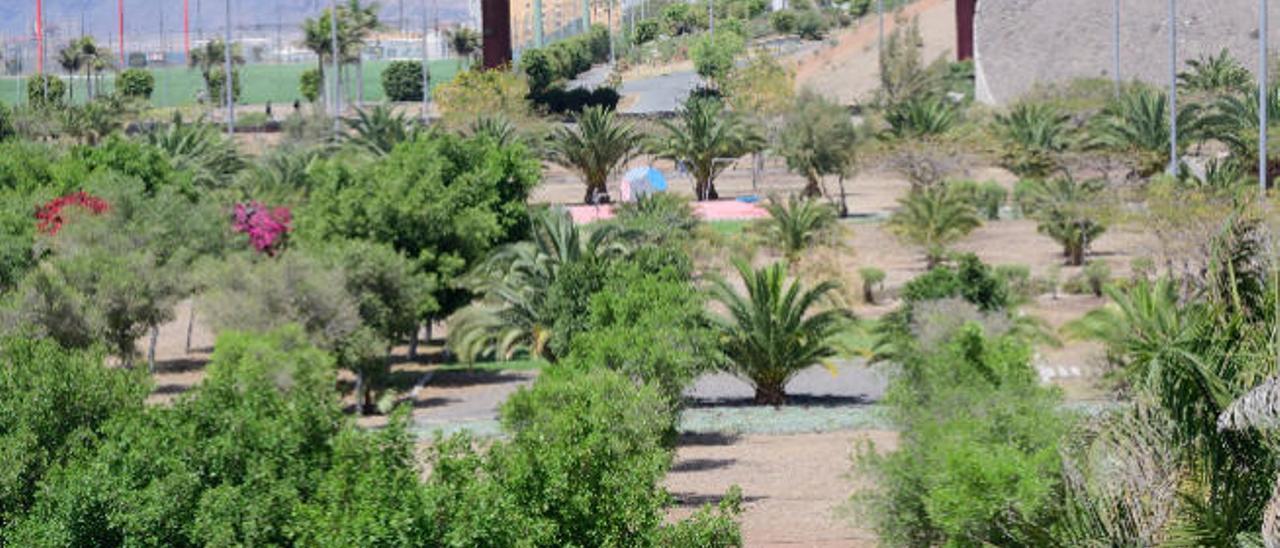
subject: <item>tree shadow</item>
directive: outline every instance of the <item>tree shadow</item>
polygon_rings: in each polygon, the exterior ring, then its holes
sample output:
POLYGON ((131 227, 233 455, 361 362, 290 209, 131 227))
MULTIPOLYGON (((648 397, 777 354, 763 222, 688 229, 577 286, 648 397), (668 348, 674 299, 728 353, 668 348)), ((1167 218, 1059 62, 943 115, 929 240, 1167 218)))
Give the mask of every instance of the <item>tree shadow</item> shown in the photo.
MULTIPOLYGON (((866 395, 820 395, 799 394, 788 396, 784 405, 777 407, 821 407, 825 408, 869 405, 875 403, 877 400, 866 395)), ((727 407, 735 408, 748 407, 769 407, 768 405, 756 403, 753 397, 698 398, 700 397, 687 398, 688 407, 693 408, 704 408, 727 407)))
MULTIPOLYGON (((689 492, 672 492, 671 494, 675 501, 676 506, 688 508, 697 508, 708 504, 717 505, 725 498, 725 494, 704 494, 689 492)), ((741 499, 743 503, 750 503, 770 498, 766 496, 747 495, 743 495, 741 499)))
POLYGON ((737 459, 716 459, 697 458, 678 461, 670 468, 670 472, 701 472, 726 468, 737 462, 737 459))
POLYGON ((459 402, 463 400, 455 398, 433 397, 431 398, 414 400, 413 405, 414 409, 420 409, 440 407, 459 402))
POLYGON ((172 395, 184 393, 192 388, 192 385, 180 384, 162 384, 157 386, 151 391, 152 395, 172 395))
POLYGON ((734 444, 742 438, 740 434, 717 432, 697 432, 687 431, 679 434, 676 444, 681 447, 702 446, 726 446, 734 444))
POLYGON ((437 388, 458 388, 474 386, 511 384, 531 381, 534 375, 515 372, 484 370, 459 370, 437 371, 433 377, 426 385, 437 388))
POLYGON ((176 358, 178 359, 161 360, 157 360, 155 366, 155 373, 160 374, 165 374, 184 373, 203 370, 208 364, 209 360, 203 358, 199 359, 187 358, 176 358))

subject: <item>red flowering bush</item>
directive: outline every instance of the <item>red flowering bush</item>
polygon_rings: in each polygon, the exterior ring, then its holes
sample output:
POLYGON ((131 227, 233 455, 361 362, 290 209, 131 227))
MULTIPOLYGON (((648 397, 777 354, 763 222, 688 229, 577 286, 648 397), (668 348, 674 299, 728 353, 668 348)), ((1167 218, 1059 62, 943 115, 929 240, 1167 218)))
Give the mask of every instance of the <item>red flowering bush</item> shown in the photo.
POLYGON ((237 232, 248 235, 251 245, 258 251, 273 257, 283 247, 286 234, 291 231, 291 211, 286 207, 269 208, 258 202, 235 204, 233 229, 237 232))
POLYGON ((100 214, 108 210, 109 206, 105 200, 91 195, 83 191, 74 193, 56 198, 37 208, 35 215, 37 221, 37 228, 40 232, 53 235, 59 231, 64 222, 63 209, 70 206, 84 209, 94 214, 100 214))

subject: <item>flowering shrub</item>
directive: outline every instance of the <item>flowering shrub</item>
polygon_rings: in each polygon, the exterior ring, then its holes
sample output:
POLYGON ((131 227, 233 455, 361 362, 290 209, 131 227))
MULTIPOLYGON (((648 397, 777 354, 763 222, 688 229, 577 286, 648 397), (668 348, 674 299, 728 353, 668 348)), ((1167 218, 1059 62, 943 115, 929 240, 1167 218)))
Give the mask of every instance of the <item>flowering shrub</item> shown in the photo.
POLYGON ((258 202, 235 204, 233 229, 237 232, 247 234, 251 245, 258 251, 273 257, 283 247, 286 234, 291 231, 291 211, 286 207, 269 208, 258 202))
POLYGON ((101 214, 109 209, 107 202, 102 199, 91 195, 83 191, 74 193, 56 198, 37 208, 35 215, 37 221, 37 228, 40 232, 53 235, 59 231, 64 222, 62 211, 66 206, 74 206, 87 210, 93 214, 101 214))

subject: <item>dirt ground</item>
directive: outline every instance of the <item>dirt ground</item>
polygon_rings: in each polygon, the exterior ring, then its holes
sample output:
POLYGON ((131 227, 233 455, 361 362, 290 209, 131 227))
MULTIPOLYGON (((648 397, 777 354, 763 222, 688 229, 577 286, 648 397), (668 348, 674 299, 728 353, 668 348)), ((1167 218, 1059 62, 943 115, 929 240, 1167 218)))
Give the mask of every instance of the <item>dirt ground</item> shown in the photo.
MULTIPOLYGON (((857 25, 831 37, 837 42, 834 47, 821 50, 800 61, 796 73, 796 88, 809 88, 831 99, 844 104, 853 104, 868 101, 878 86, 878 55, 877 48, 879 32, 878 18, 874 14, 857 25)), ((920 0, 905 7, 893 17, 886 15, 885 32, 887 37, 898 25, 898 16, 905 20, 918 16, 921 34, 924 42, 923 53, 926 61, 931 61, 939 56, 953 52, 956 44, 955 0, 920 0)))
POLYGON ((854 448, 865 441, 871 441, 880 452, 896 449, 896 433, 881 431, 845 431, 813 434, 724 436, 720 435, 685 436, 677 452, 677 458, 665 484, 681 504, 670 513, 673 518, 685 517, 703 504, 718 502, 733 484, 741 488, 744 502, 741 520, 745 544, 752 547, 784 546, 831 547, 876 546, 874 533, 858 524, 845 508, 850 495, 867 484, 850 475, 854 448))

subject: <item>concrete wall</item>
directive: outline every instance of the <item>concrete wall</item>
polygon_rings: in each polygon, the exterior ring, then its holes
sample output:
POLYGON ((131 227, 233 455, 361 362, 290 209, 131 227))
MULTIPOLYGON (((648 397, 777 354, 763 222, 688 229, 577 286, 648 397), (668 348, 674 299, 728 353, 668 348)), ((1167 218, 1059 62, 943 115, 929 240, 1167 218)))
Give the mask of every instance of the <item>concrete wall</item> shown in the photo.
MULTIPOLYGON (((975 24, 975 66, 978 100, 995 105, 1012 102, 1041 82, 1054 82, 1086 77, 1113 78, 1113 0, 979 0, 975 24)), ((1187 60, 1227 49, 1251 70, 1257 66, 1258 0, 1178 0, 1177 24, 1179 71, 1187 60)), ((1136 79, 1159 84, 1168 83, 1168 0, 1121 0, 1121 78, 1136 79)), ((1273 53, 1280 44, 1280 0, 1269 0, 1271 19, 1269 32, 1273 53)))

